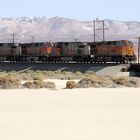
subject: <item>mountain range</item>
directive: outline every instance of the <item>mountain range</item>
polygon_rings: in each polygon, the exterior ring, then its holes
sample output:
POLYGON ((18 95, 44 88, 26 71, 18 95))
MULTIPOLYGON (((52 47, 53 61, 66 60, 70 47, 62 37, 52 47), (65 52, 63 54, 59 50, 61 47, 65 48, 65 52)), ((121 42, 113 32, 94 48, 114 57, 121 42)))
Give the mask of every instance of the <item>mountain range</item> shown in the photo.
MULTIPOLYGON (((32 42, 53 41, 93 41, 93 21, 81 21, 68 18, 58 17, 49 18, 45 17, 22 17, 18 18, 0 18, 0 42, 12 42, 13 38, 13 33, 14 35, 14 41, 17 42, 32 42)), ((114 20, 104 19, 105 25, 105 40, 122 40, 124 39, 131 40, 135 43, 137 43, 137 39, 140 35, 140 22, 136 21, 120 21, 114 20)), ((102 39, 102 24, 99 22, 96 22, 96 41, 101 41, 102 39)), ((99 21, 99 19, 96 19, 96 21, 99 21)))

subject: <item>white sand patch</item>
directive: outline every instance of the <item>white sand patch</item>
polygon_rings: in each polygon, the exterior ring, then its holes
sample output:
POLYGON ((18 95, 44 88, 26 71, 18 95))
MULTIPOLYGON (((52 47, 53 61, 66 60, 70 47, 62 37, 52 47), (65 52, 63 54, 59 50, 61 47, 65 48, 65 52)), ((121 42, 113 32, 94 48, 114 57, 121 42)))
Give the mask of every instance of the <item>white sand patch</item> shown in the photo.
POLYGON ((107 89, 103 88, 99 89, 92 88, 90 89, 71 89, 73 90, 66 89, 52 90, 44 89, 34 90, 26 89, 4 90, 0 90, 0 140, 65 140, 133 140, 140 140, 140 88, 129 88, 107 89))

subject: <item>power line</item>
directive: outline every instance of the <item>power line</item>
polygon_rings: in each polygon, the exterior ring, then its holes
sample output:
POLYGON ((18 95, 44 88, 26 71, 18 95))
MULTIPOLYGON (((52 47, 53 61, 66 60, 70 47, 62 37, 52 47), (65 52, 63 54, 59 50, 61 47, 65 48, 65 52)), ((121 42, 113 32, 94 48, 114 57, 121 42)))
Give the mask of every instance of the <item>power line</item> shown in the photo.
POLYGON ((105 41, 105 30, 109 30, 106 28, 105 27, 105 21, 103 20, 99 20, 98 18, 95 20, 93 20, 93 30, 94 42, 96 42, 96 36, 97 38, 96 31, 97 30, 102 30, 102 41, 105 41), (96 25, 100 23, 102 23, 102 28, 96 28, 96 25))

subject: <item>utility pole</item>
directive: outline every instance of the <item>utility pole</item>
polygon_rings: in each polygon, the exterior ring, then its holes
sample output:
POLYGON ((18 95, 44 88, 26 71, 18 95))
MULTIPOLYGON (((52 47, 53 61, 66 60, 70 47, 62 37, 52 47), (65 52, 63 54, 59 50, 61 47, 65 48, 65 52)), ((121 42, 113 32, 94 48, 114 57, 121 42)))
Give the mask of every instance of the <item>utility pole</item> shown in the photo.
POLYGON ((103 23, 103 41, 105 41, 105 29, 104 20, 102 21, 103 23))
POLYGON ((34 43, 34 36, 32 36, 32 43, 34 43))
POLYGON ((93 20, 93 29, 94 41, 95 43, 96 32, 96 28, 95 30, 96 25, 95 24, 95 20, 93 20))
POLYGON ((15 34, 13 32, 12 37, 13 42, 12 40, 13 44, 13 48, 14 47, 15 41, 15 34))
POLYGON ((139 64, 140 52, 139 53, 140 49, 140 37, 138 37, 138 64, 139 64))
POLYGON ((32 37, 31 46, 34 47, 34 35, 30 36, 32 37))
POLYGON ((74 41, 77 42, 77 39, 75 37, 74 41))
POLYGON ((106 29, 105 28, 105 21, 103 20, 95 19, 97 20, 93 20, 93 30, 94 42, 96 42, 96 30, 102 30, 102 41, 105 41, 105 30, 108 30, 106 29), (102 28, 100 29, 96 29, 96 24, 98 24, 101 23, 102 24, 102 28))

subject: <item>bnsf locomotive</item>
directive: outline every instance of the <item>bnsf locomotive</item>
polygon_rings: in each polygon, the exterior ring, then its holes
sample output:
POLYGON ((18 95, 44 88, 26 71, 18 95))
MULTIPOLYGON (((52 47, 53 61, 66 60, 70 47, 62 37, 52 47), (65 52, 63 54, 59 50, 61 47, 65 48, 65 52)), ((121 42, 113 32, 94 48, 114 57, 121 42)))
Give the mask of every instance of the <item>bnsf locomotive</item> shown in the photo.
POLYGON ((113 62, 126 63, 131 62, 136 60, 136 55, 134 46, 132 42, 127 40, 122 40, 118 41, 113 41, 93 42, 56 42, 36 43, 28 43, 20 44, 4 43, 0 43, 0 62, 10 61, 11 62, 32 62, 30 63, 37 62, 58 63, 65 62, 69 63, 70 62, 75 62, 80 63, 78 62, 87 63, 100 63, 113 62))

